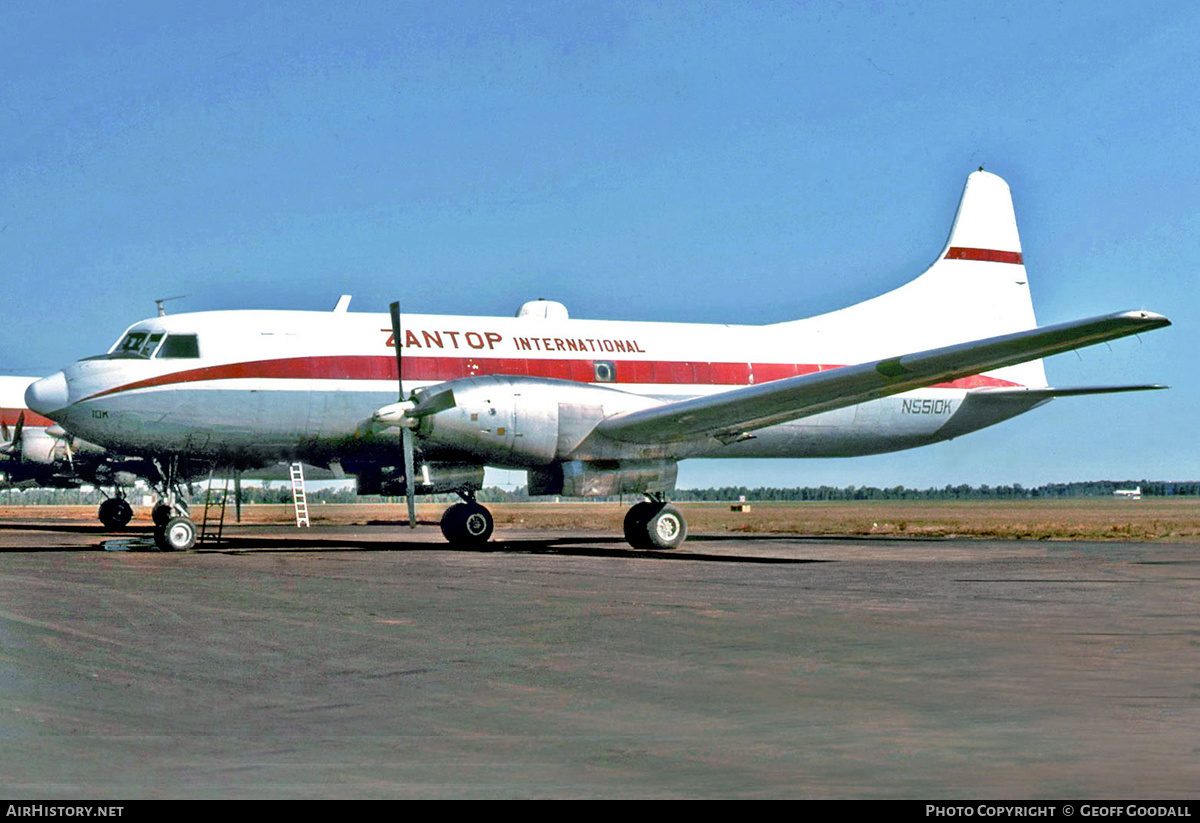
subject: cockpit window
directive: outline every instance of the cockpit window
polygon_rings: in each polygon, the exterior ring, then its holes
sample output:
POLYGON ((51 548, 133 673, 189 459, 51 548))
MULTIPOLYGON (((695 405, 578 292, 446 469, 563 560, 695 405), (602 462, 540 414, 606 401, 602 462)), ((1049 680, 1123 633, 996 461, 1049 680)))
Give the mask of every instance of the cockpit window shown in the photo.
POLYGON ((129 333, 120 344, 116 353, 126 355, 136 355, 144 344, 147 334, 143 332, 129 333))
POLYGON ((200 358, 197 334, 169 334, 162 345, 157 357, 164 358, 200 358))
POLYGON ((160 332, 151 333, 140 331, 127 334, 114 349, 109 356, 115 358, 149 358, 153 356, 156 349, 164 337, 164 333, 160 332))

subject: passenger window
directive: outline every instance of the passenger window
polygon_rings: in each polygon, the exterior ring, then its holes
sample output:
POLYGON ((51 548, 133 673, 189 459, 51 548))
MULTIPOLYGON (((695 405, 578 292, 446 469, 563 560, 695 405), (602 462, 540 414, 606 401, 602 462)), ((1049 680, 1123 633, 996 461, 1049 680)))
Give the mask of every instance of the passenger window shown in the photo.
POLYGON ((611 361, 605 361, 593 361, 593 368, 594 378, 596 382, 609 383, 614 382, 616 378, 615 369, 615 364, 611 361))
POLYGON ((159 351, 158 358, 200 358, 197 335, 180 335, 172 334, 167 336, 159 351))

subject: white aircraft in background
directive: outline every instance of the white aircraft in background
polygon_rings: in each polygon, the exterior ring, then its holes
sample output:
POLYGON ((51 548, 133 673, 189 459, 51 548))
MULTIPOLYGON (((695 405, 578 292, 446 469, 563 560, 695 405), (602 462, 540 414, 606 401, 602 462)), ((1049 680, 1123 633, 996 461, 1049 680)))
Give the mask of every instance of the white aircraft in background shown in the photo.
MULTIPOLYGON (((126 493, 143 479, 153 487, 163 488, 164 474, 154 459, 124 455, 71 436, 59 425, 23 406, 26 389, 39 378, 0 375, 0 486, 25 487, 32 486, 67 489, 90 485, 106 497, 99 506, 98 517, 106 529, 123 529, 133 518, 133 510, 126 493)), ((234 476, 235 494, 240 494, 240 480, 288 480, 290 467, 280 464, 258 467, 252 472, 237 472, 234 476)), ((209 477, 214 466, 211 460, 193 460, 182 464, 179 480, 186 483, 209 477)), ((161 492, 152 512, 155 525, 164 525, 173 515, 172 506, 165 502, 165 494, 161 492)), ((302 472, 308 480, 336 479, 337 475, 323 468, 305 465, 302 472)))
MULTIPOLYGON (((676 482, 678 460, 694 457, 762 458, 852 456, 892 451, 942 441, 1006 420, 1059 396, 1157 388, 1145 386, 1050 388, 1040 358, 1169 325, 1168 318, 1146 311, 1130 311, 1037 328, 1009 188, 1001 178, 981 170, 969 176, 949 239, 935 263, 918 278, 880 297, 814 318, 757 326, 576 320, 557 302, 526 303, 515 318, 417 315, 350 313, 346 296, 332 312, 216 311, 153 317, 131 325, 107 354, 80 361, 28 388, 26 404, 76 436, 125 453, 154 458, 164 468, 169 492, 177 462, 201 460, 240 467, 292 459, 345 469, 366 493, 387 488, 406 494, 412 524, 414 494, 455 490, 464 499, 443 514, 442 531, 451 542, 466 545, 485 542, 492 533, 492 515, 474 500, 486 466, 528 471, 530 493, 575 496, 643 493, 625 517, 625 536, 637 548, 676 548, 686 536, 685 518, 666 499, 676 482)), ((159 546, 185 550, 195 542, 195 524, 179 515, 157 531, 159 546)))
MULTIPOLYGON (((37 378, 14 376, 0 376, 0 484, 15 486, 38 486, 52 488, 75 488, 91 484, 107 496, 99 506, 98 517, 108 529, 121 529, 131 521, 134 511, 125 496, 125 489, 133 487, 140 477, 161 482, 161 477, 151 460, 141 457, 122 455, 72 436, 59 425, 26 407, 23 400, 26 390, 37 378), (105 490, 110 488, 114 491, 110 496, 105 490)), ((192 464, 190 478, 207 473, 206 464, 192 464)), ((170 516, 160 512, 159 517, 164 523, 170 516)))

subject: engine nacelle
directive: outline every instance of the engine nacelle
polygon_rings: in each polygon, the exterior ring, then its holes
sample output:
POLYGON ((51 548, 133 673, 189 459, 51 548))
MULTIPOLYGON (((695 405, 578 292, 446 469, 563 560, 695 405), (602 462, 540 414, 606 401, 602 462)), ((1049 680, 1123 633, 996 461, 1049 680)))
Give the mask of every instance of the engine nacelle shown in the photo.
POLYGON ((21 461, 45 465, 52 465, 58 462, 67 462, 70 452, 68 444, 65 438, 52 436, 44 430, 32 429, 26 429, 21 438, 21 461))
POLYGON ((669 493, 674 490, 677 479, 677 462, 669 460, 651 460, 647 461, 568 461, 528 472, 528 491, 530 495, 605 496, 651 492, 669 493))
MULTIPOLYGON (((483 487, 484 468, 480 465, 466 465, 446 463, 423 463, 415 466, 415 494, 422 494, 475 491, 483 487)), ((358 493, 364 495, 379 494, 391 496, 402 496, 406 494, 406 484, 402 467, 368 467, 356 475, 356 488, 358 493)))
POLYGON ((481 376, 448 382, 442 386, 453 390, 455 406, 424 417, 417 431, 423 443, 463 453, 484 463, 501 466, 543 466, 568 456, 592 432, 599 421, 614 413, 649 407, 658 403, 653 399, 610 388, 562 380, 498 376, 481 376))

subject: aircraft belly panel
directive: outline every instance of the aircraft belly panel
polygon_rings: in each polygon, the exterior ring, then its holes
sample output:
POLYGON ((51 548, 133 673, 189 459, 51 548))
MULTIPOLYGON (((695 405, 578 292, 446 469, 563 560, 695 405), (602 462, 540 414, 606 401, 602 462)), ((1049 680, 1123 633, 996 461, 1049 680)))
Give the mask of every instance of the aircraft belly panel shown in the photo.
POLYGON ((910 448, 941 440, 938 433, 952 417, 961 402, 962 392, 939 392, 891 397, 764 428, 755 432, 755 437, 706 452, 705 457, 744 457, 767 458, 860 456, 910 448))
MULTIPOLYGON (((76 430, 87 433, 94 442, 114 448, 140 452, 185 450, 208 454, 249 449, 257 454, 274 453, 287 455, 298 443, 325 435, 338 408, 321 394, 302 390, 292 391, 213 389, 151 391, 108 396, 78 404, 71 414, 76 430)), ((344 435, 354 433, 351 422, 344 435)))

